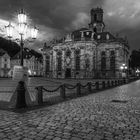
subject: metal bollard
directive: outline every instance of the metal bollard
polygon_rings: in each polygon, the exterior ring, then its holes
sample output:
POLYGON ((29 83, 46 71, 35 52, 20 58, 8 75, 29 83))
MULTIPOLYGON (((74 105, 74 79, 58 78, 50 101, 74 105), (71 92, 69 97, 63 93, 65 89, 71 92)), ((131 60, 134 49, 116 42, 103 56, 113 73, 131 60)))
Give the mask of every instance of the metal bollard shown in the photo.
POLYGON ((88 91, 91 92, 92 92, 91 83, 90 81, 88 84, 88 91))
POLYGON ((99 90, 99 82, 96 82, 95 85, 96 90, 99 90))
POLYGON ((81 95, 81 84, 79 83, 77 83, 77 96, 81 95))
POLYGON ((124 77, 123 81, 124 85, 126 83, 126 79, 124 77))
POLYGON ((111 81, 111 86, 114 86, 114 81, 111 81))
POLYGON ((23 81, 19 81, 17 88, 17 95, 16 108, 23 108, 27 107, 25 96, 26 88, 25 90, 25 85, 23 81))
POLYGON ((64 100, 65 98, 65 84, 64 84, 60 86, 60 95, 64 100))
POLYGON ((120 85, 120 80, 118 80, 118 85, 120 85))
POLYGON ((121 84, 123 84, 123 78, 121 81, 121 84))
POLYGON ((115 86, 117 86, 117 81, 115 79, 115 86))
POLYGON ((108 89, 110 86, 110 81, 108 81, 107 83, 108 89))
POLYGON ((38 86, 37 89, 37 95, 38 103, 39 105, 43 104, 43 90, 42 92, 43 86, 38 86))
POLYGON ((105 89, 105 81, 102 81, 102 89, 105 89))

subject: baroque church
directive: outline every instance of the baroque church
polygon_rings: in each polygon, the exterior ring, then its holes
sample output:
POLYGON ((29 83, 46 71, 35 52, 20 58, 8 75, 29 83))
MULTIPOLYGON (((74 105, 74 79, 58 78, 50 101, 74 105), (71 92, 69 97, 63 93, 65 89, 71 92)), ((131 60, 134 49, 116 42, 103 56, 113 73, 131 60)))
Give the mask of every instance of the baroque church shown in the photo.
MULTIPOLYGON (((128 68, 129 52, 129 47, 128 42, 126 38, 121 38, 116 35, 116 36, 113 35, 109 32, 105 31, 105 24, 103 20, 103 9, 98 7, 96 8, 91 9, 90 13, 91 17, 91 21, 88 26, 87 28, 82 28, 78 30, 76 30, 67 35, 64 39, 57 41, 54 42, 49 45, 45 43, 43 49, 43 70, 44 76, 54 78, 118 78, 122 76, 122 69, 120 69, 121 66, 125 64, 128 68)), ((126 72, 127 74, 127 69, 126 72)))

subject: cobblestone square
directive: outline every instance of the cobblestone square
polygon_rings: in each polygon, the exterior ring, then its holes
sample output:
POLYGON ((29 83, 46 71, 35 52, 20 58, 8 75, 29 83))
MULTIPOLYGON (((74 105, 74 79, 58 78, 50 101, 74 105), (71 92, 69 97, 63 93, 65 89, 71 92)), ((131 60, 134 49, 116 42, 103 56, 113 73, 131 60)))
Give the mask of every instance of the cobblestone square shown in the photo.
POLYGON ((0 139, 5 140, 140 140, 140 84, 140 80, 124 85, 96 93, 94 93, 81 97, 63 102, 55 105, 49 106, 45 106, 41 108, 33 110, 27 110, 27 112, 22 113, 18 113, 5 110, 0 110, 0 139), (116 99, 119 102, 115 102, 116 99))

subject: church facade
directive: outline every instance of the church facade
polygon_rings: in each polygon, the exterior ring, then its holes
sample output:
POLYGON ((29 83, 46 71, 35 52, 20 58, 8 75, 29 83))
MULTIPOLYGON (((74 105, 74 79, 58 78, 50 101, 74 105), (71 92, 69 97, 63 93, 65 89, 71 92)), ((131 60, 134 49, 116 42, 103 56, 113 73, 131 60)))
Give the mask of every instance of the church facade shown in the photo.
MULTIPOLYGON (((99 8, 95 8, 90 10, 91 17, 91 21, 88 28, 82 28, 78 30, 74 31, 66 36, 63 40, 60 40, 51 44, 52 45, 46 45, 46 42, 43 48, 43 70, 44 76, 48 77, 57 78, 110 78, 121 77, 122 71, 121 66, 125 64, 126 65, 128 69, 129 51, 129 47, 128 42, 126 38, 120 38, 117 36, 113 35, 109 32, 104 31, 105 27, 105 25, 103 19, 103 9, 99 8)), ((127 69, 125 72, 127 73, 127 69)))

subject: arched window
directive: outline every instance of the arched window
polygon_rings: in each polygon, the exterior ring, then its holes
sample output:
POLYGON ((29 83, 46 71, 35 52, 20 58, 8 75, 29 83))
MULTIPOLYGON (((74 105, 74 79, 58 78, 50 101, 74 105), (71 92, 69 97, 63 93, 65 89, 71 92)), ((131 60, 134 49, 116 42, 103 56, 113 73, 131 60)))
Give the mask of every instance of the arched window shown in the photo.
POLYGON ((90 61, 88 57, 85 61, 85 65, 86 69, 89 69, 90 65, 90 61))
POLYGON ((97 14, 95 14, 94 17, 94 21, 97 21, 97 14))
POLYGON ((70 57, 71 56, 71 52, 72 51, 68 50, 66 52, 66 57, 70 57))
POLYGON ((57 70, 60 71, 62 70, 62 52, 58 52, 57 55, 57 70))
POLYGON ((46 55, 46 73, 47 75, 50 70, 50 56, 48 55, 46 55))
POLYGON ((101 70, 106 70, 106 56, 105 51, 102 51, 101 56, 101 70))
POLYGON ((96 65, 95 57, 94 55, 93 58, 93 71, 95 68, 95 63, 96 65))
POLYGON ((110 54, 110 70, 115 70, 115 51, 111 51, 110 54))
POLYGON ((80 70, 80 50, 76 50, 75 53, 75 70, 78 71, 80 70))
MULTIPOLYGON (((94 26, 93 30, 96 34, 97 31, 97 28, 95 27, 94 26)), ((96 35, 95 34, 95 36, 96 36, 96 35)))

